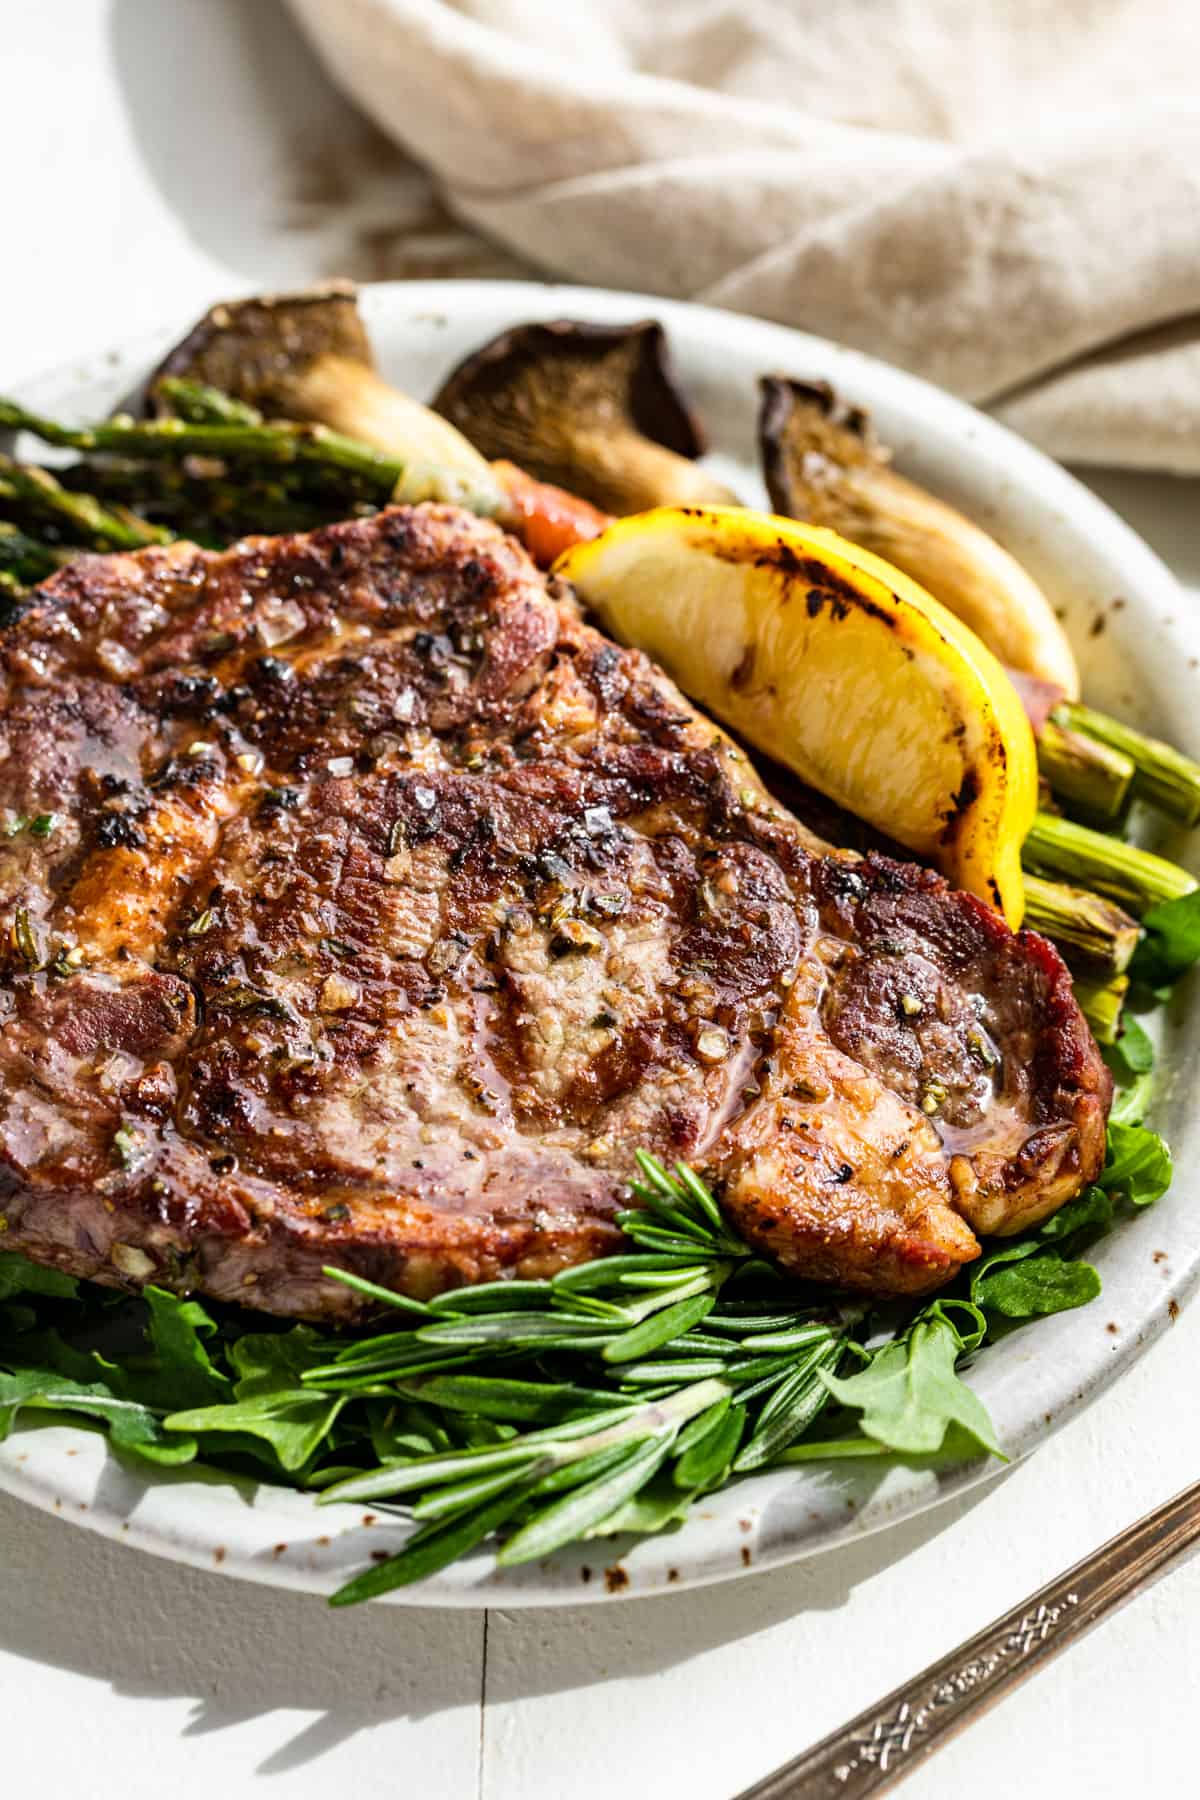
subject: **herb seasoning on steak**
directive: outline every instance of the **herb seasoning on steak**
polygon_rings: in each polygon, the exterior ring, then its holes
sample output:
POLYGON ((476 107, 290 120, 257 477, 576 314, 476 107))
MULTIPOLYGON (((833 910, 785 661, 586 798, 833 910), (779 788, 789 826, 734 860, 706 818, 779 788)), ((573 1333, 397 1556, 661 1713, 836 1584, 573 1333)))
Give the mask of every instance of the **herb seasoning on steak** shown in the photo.
POLYGON ((320 1271, 328 1263, 417 1296, 507 1274, 540 1276, 615 1248, 635 1147, 690 1161, 712 1180, 736 1229, 799 1275, 879 1294, 931 1290, 979 1252, 975 1232, 1009 1232, 1050 1212, 1100 1170, 1110 1083, 1056 952, 920 867, 828 853, 769 798, 746 761, 640 652, 615 648, 498 528, 450 508, 424 506, 211 554, 186 545, 78 560, 46 582, 2 633, 0 784, 0 1242, 72 1273, 123 1286, 153 1282, 300 1317, 357 1317, 363 1301, 320 1271))

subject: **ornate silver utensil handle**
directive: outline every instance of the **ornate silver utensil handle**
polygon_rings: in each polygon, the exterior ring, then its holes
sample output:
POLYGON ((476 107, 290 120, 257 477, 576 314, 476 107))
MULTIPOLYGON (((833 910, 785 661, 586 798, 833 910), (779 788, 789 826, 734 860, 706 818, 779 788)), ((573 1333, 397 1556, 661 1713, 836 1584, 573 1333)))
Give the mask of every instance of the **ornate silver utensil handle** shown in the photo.
POLYGON ((979 1714, 1158 1575, 1200 1537, 1200 1486, 1198 1482, 1129 1528, 974 1637, 802 1755, 738 1796, 736 1800, 856 1800, 888 1790, 979 1714))

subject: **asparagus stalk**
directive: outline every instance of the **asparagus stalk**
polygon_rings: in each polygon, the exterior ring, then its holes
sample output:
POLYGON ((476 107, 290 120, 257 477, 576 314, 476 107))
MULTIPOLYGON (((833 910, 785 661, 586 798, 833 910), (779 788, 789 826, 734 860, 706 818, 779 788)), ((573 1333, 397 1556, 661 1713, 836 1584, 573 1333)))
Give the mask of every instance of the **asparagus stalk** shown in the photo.
POLYGON ((7 577, 6 586, 18 590, 34 585, 54 572, 71 553, 43 544, 8 522, 0 521, 0 571, 7 577))
POLYGON ((1057 797, 1096 824, 1106 824, 1118 819, 1128 798, 1135 772, 1132 758, 1095 736, 1089 736, 1061 722, 1057 715, 1049 717, 1037 738, 1038 767, 1057 797))
POLYGON ((32 412, 12 401, 0 399, 0 428, 26 430, 50 444, 83 452, 109 452, 136 457, 171 457, 193 455, 270 464, 310 463, 325 469, 339 469, 367 480, 380 502, 389 498, 411 501, 439 498, 490 516, 504 509, 505 497, 498 483, 493 490, 456 472, 393 457, 325 427, 284 421, 254 425, 232 422, 197 424, 174 418, 138 421, 122 414, 91 427, 74 428, 32 412))
POLYGON ((1172 862, 1100 832, 1045 812, 1039 812, 1026 838, 1022 854, 1026 868, 1033 873, 1057 877, 1106 895, 1139 915, 1160 902, 1179 898, 1197 888, 1196 879, 1172 862))
POLYGON ((1071 968, 1095 979, 1107 979, 1126 971, 1141 934, 1137 921, 1115 904, 1100 895, 1080 888, 1047 881, 1033 875, 1025 874, 1025 923, 1057 944, 1071 968))
POLYGON ((0 500, 30 507, 37 513, 45 514, 82 539, 85 544, 104 549, 135 549, 170 541, 173 534, 164 528, 149 524, 125 508, 106 508, 90 494, 74 492, 63 487, 48 470, 18 462, 0 454, 0 500))
POLYGON ((1065 704, 1056 709, 1048 724, 1102 743, 1128 760, 1133 768, 1133 793, 1190 827, 1200 822, 1200 764, 1162 741, 1143 734, 1117 720, 1081 704, 1065 704))
POLYGON ((92 491, 108 504, 119 498, 148 520, 167 526, 177 535, 216 549, 245 536, 303 532, 378 508, 379 500, 363 499, 362 484, 349 477, 330 479, 310 467, 284 469, 231 471, 222 461, 207 463, 191 458, 180 468, 166 462, 140 463, 104 459, 90 464, 82 461, 63 472, 63 482, 77 491, 92 491))
POLYGON ((230 421, 195 424, 183 419, 167 418, 139 421, 123 414, 89 427, 71 427, 28 410, 12 401, 0 399, 0 428, 26 430, 51 445, 85 452, 109 452, 137 457, 175 456, 196 454, 214 457, 247 457, 266 462, 289 463, 306 460, 342 468, 370 479, 385 491, 405 475, 405 463, 320 426, 298 425, 288 422, 252 425, 230 421))
POLYGON ((1121 974, 1099 983, 1076 981, 1074 987, 1076 997, 1097 1041, 1108 1046, 1116 1042, 1120 1034, 1122 1009, 1129 986, 1129 976, 1121 974))
POLYGON ((156 383, 155 394, 166 401, 174 414, 193 424, 218 423, 258 426, 263 423, 263 415, 258 409, 208 384, 180 377, 164 376, 156 383))
POLYGON ((225 459, 183 454, 177 461, 161 458, 141 460, 106 455, 89 460, 83 459, 54 471, 61 484, 73 491, 91 493, 106 503, 121 503, 153 516, 157 508, 165 517, 172 508, 211 504, 224 511, 246 511, 251 502, 289 503, 308 510, 320 509, 325 518, 344 517, 356 503, 383 504, 378 483, 312 464, 265 464, 259 467, 225 459))

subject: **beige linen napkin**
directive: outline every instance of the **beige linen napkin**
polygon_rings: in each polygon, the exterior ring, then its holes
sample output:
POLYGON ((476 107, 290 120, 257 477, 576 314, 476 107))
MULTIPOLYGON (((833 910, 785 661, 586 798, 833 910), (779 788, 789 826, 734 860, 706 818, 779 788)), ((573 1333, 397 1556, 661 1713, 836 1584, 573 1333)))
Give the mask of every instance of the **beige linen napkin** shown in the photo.
POLYGON ((563 278, 709 301, 827 335, 908 367, 993 410, 1060 458, 1200 472, 1200 0, 590 0, 289 0, 339 84, 426 166, 458 216, 563 278))

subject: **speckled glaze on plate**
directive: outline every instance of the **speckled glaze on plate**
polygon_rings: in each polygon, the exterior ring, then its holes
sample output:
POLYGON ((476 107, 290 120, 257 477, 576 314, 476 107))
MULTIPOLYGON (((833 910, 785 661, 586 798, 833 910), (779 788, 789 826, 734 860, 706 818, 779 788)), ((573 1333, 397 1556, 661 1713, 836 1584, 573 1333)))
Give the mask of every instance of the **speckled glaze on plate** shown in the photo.
MULTIPOLYGON (((766 504, 755 460, 756 380, 765 371, 828 379, 847 399, 870 408, 901 469, 961 506, 1023 560, 1060 609, 1079 658, 1088 698, 1200 755, 1200 630, 1169 571, 1107 507, 1043 455, 981 414, 911 376, 819 339, 728 313, 633 295, 532 283, 385 283, 364 291, 364 307, 376 352, 387 375, 413 394, 426 397, 456 360, 501 329, 523 320, 564 316, 620 323, 652 315, 666 323, 679 375, 711 433, 713 467, 751 504, 766 504)), ((641 1595, 719 1580, 795 1559, 898 1520, 989 1476, 998 1466, 908 1467, 848 1463, 763 1473, 709 1498, 679 1531, 653 1538, 600 1540, 519 1570, 499 1571, 479 1553, 417 1587, 388 1597, 393 1604, 533 1606, 641 1595)), ((20 1424, 0 1450, 0 1489, 149 1552, 256 1580, 329 1594, 373 1555, 397 1548, 404 1530, 385 1515, 346 1505, 320 1509, 296 1492, 194 1469, 144 1476, 119 1462, 100 1435, 78 1427, 20 1424)), ((1200 1161, 1200 1125, 1185 1076, 1200 1053, 1200 1014, 1191 980, 1177 992, 1163 1034, 1162 1074, 1154 1118, 1176 1151, 1176 1184, 1149 1217, 1126 1222, 1097 1248, 1105 1296, 1088 1308, 1037 1323, 990 1349, 971 1374, 1011 1458, 1024 1455, 1116 1378, 1165 1326, 1200 1274, 1200 1237, 1190 1193, 1200 1161)), ((159 337, 58 370, 24 386, 25 398, 42 408, 93 417, 114 405, 191 320, 183 317, 159 337)), ((1200 844, 1176 833, 1162 847, 1195 868, 1200 844)))

